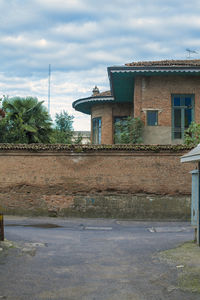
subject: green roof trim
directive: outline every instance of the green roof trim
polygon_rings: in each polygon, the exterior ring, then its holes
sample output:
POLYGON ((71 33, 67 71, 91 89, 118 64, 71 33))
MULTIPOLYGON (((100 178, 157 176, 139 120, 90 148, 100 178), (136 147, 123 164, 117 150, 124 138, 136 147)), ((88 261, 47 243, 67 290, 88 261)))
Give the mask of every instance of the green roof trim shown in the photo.
POLYGON ((132 102, 134 95, 134 80, 136 76, 146 76, 169 75, 200 75, 200 66, 186 66, 182 67, 178 66, 117 66, 112 67, 108 67, 108 74, 110 82, 111 91, 115 98, 116 102, 132 102))
POLYGON ((115 102, 114 97, 110 96, 94 96, 92 97, 84 98, 74 101, 72 105, 75 110, 82 112, 86 114, 91 114, 91 108, 94 104, 105 103, 111 103, 115 102))
POLYGON ((134 78, 133 74, 129 73, 123 73, 123 77, 122 74, 114 73, 112 77, 112 83, 113 91, 112 91, 116 102, 124 103, 125 102, 129 102, 133 103, 134 89, 134 78))

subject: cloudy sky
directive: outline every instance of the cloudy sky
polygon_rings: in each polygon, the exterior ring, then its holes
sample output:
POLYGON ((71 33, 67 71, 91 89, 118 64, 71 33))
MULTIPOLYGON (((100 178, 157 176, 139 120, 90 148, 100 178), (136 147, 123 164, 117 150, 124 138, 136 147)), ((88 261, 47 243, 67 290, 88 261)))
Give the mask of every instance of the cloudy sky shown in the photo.
POLYGON ((72 102, 79 98, 90 96, 95 85, 102 91, 109 89, 109 84, 107 76, 107 66, 122 65, 128 62, 143 60, 174 59, 185 59, 187 55, 186 48, 198 51, 199 54, 194 54, 192 58, 200 58, 200 1, 177 0, 96 0, 0 0, 0 10, 1 14, 0 27, 0 95, 19 96, 36 96, 40 100, 44 100, 47 107, 48 91, 48 67, 51 63, 52 74, 51 79, 51 114, 52 118, 62 110, 66 110, 75 116, 74 130, 90 130, 90 117, 74 111, 72 107, 72 102))

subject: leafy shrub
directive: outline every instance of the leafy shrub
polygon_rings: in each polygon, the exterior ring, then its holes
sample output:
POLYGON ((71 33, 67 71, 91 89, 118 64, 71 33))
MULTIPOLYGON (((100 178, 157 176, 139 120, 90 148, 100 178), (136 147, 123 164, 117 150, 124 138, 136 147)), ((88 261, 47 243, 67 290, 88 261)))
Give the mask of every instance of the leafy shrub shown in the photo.
POLYGON ((114 136, 115 144, 138 144, 142 143, 142 137, 143 123, 140 118, 136 118, 127 117, 127 118, 122 120, 115 123, 115 134, 114 136))
POLYGON ((194 122, 192 122, 187 130, 185 130, 184 137, 184 143, 187 145, 191 146, 195 146, 200 143, 200 124, 198 124, 194 122))

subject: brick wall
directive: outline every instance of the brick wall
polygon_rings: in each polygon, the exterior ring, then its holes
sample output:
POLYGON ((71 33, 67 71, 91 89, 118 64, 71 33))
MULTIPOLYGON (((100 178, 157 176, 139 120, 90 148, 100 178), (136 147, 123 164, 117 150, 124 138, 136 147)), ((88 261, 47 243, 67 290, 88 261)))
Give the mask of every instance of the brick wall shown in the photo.
POLYGON ((194 94, 195 98, 195 115, 194 117, 196 122, 200 123, 200 78, 196 76, 174 75, 164 75, 160 76, 156 75, 157 76, 139 76, 135 78, 134 93, 134 117, 140 117, 143 121, 145 125, 146 125, 147 121, 146 113, 148 109, 153 109, 158 110, 158 126, 149 126, 145 126, 143 138, 145 144, 173 144, 182 143, 182 140, 172 140, 171 135, 172 117, 172 113, 171 106, 172 108, 171 98, 172 94, 194 94))
POLYGON ((134 116, 140 116, 146 125, 145 109, 152 109, 161 110, 159 114, 158 124, 162 126, 171 126, 171 94, 195 94, 195 120, 200 123, 200 78, 195 76, 186 76, 164 75, 162 76, 136 77, 135 81, 134 104, 134 116))
POLYGON ((92 150, 84 153, 82 147, 73 150, 61 151, 41 150, 37 152, 21 150, 8 150, 0 151, 0 183, 1 187, 0 196, 0 204, 9 212, 30 213, 34 212, 40 214, 54 211, 59 214, 70 215, 117 216, 126 217, 143 218, 145 214, 150 217, 156 215, 155 211, 159 212, 157 216, 171 217, 175 218, 177 207, 180 206, 177 215, 183 217, 189 214, 189 198, 191 187, 191 176, 188 172, 195 168, 195 164, 180 164, 180 157, 188 150, 183 150, 178 152, 166 151, 157 152, 149 150, 144 151, 122 150, 109 150, 109 146, 103 151, 92 150), (171 207, 174 199, 175 211, 171 207), (146 208, 149 212, 142 212, 146 208), (148 197, 157 201, 151 201, 148 197))

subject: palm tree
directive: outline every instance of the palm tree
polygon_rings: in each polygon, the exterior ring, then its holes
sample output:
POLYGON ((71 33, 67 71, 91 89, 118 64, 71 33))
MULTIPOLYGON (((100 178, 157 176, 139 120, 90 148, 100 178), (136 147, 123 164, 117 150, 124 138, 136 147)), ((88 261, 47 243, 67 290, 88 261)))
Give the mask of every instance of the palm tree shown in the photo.
POLYGON ((52 124, 51 119, 46 109, 43 105, 43 101, 39 102, 37 98, 29 97, 24 98, 18 97, 14 97, 12 98, 8 98, 4 99, 3 103, 3 107, 7 114, 7 117, 9 121, 9 128, 10 142, 21 143, 50 143, 50 135, 52 130, 51 126, 52 124))

